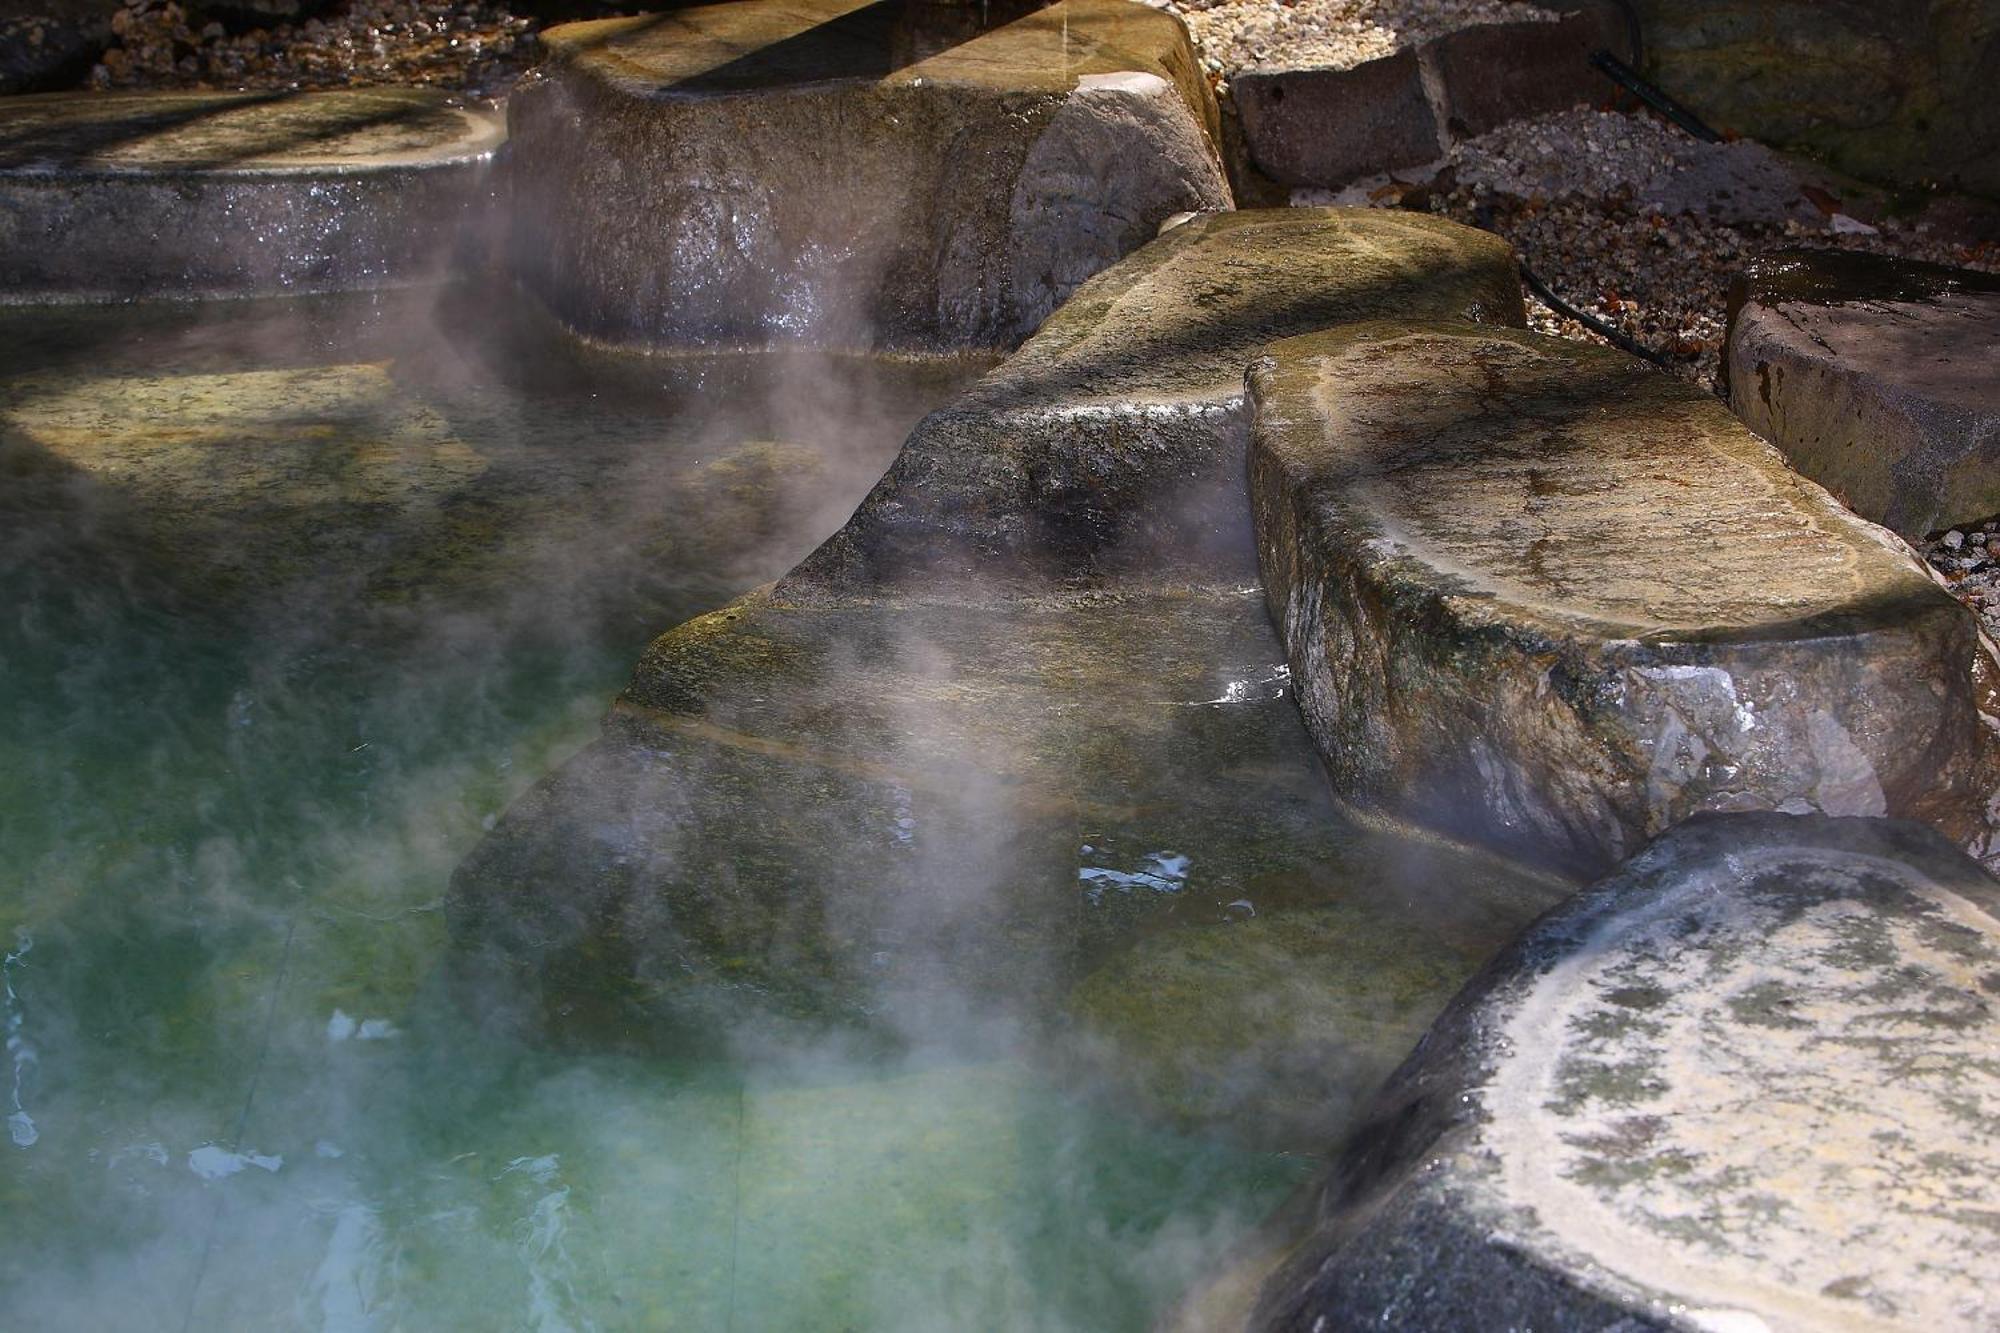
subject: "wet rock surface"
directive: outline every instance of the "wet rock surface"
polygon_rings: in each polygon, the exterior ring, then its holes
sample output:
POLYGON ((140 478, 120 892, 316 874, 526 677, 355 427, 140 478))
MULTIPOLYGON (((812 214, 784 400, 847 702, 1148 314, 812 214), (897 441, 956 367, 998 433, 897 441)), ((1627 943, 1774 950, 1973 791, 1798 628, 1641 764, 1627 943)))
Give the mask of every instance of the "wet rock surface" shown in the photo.
POLYGON ((1992 1154, 2000 1121, 1995 993, 2000 977, 2000 885, 1926 829, 1894 821, 1751 815, 1696 819, 1661 839, 1615 876, 1547 915, 1463 992, 1378 1099, 1323 1187, 1317 1229, 1265 1288, 1254 1326, 1282 1330, 1370 1326, 1444 1330, 1479 1325, 1560 1329, 1985 1329, 2000 1316, 1982 1266, 1995 1206, 1992 1154))
POLYGON ((0 293, 10 300, 213 296, 369 287, 439 275, 477 215, 490 161, 504 136, 496 116, 458 105, 444 94, 414 89, 360 89, 306 94, 59 94, 9 99, 0 110, 0 293))
POLYGON ((719 994, 811 1024, 837 1020, 917 1038, 953 1006, 1050 1031, 1051 1058, 1074 1061, 1088 1082, 1186 1123, 1306 1148, 1321 1140, 1470 966, 1566 888, 1561 881, 1443 845, 1425 853, 1338 817, 1316 767, 1256 584, 1242 489, 1241 366, 1277 321, 1334 321, 1375 310, 1513 300, 1503 254, 1475 235, 1419 219, 1303 213, 1218 219, 1172 232, 1080 295, 1010 362, 920 429, 856 520, 793 576, 655 641, 596 743, 515 806, 455 878, 450 910, 462 985, 520 1001, 491 1020, 558 1032, 672 1036, 719 994), (1071 458, 1116 464, 1121 516, 1146 502, 1166 516, 1148 538, 1154 556, 1205 531, 1186 514, 1226 516, 1231 539, 1210 543, 1199 578, 1151 560, 1097 562, 1092 543, 1118 546, 1130 533, 1078 525, 1053 569, 931 534, 908 545, 924 562, 871 564, 882 518, 956 493, 1028 522, 1047 487, 1035 474, 1071 458), (1338 1025, 1307 1030, 1272 1001, 1328 942, 1347 934, 1338 1025), (1290 1067, 1284 1080, 1215 1079, 1201 1068, 1224 1035, 1254 1068, 1290 1067), (1155 1021, 1187 985, 1210 991, 1204 1031, 1155 1021), (1159 1005, 1107 1005, 1117 994, 1148 989, 1159 1005), (1150 436, 1126 425, 1164 410, 1168 427, 1150 436), (994 449, 1035 450, 1027 467, 994 449))
POLYGON ((1227 207, 1230 196, 1211 142, 1216 113, 1183 28, 1172 18, 1124 0, 1082 0, 998 22, 977 36, 933 43, 900 4, 856 4, 851 0, 756 0, 554 28, 542 34, 553 61, 509 103, 516 173, 514 261, 528 285, 580 332, 639 344, 808 338, 825 343, 1010 345, 1029 333, 1078 283, 1148 240, 1174 212, 1227 207))
POLYGON ((1171 230, 1146 250, 1087 284, 1020 351, 959 400, 927 418, 854 520, 794 576, 813 583, 892 582, 905 576, 1036 574, 1045 578, 1168 567, 1202 579, 1245 559, 1250 547, 1241 483, 1247 437, 1242 370, 1273 339, 1356 319, 1403 313, 1521 323, 1521 302, 1509 251, 1480 232, 1418 216, 1366 209, 1247 210, 1201 218, 1171 230))
POLYGON ((1973 271, 1856 256, 1794 252, 1769 256, 1747 274, 1732 320, 1729 342, 1730 404, 1748 425, 1780 448, 1794 468, 1824 485, 1853 510, 1912 539, 1952 526, 1978 522, 2000 511, 2000 278, 1973 271))
POLYGON ((1700 811, 1758 809, 1923 816, 1984 853, 1991 833, 1988 728, 1980 712, 1988 665, 1975 624, 1902 547, 1800 478, 1710 396, 1606 349, 1505 330, 1382 323, 1281 342, 1252 370, 1253 494, 1263 571, 1308 719, 1338 791, 1353 800, 1590 871, 1609 868, 1669 825, 1700 811))

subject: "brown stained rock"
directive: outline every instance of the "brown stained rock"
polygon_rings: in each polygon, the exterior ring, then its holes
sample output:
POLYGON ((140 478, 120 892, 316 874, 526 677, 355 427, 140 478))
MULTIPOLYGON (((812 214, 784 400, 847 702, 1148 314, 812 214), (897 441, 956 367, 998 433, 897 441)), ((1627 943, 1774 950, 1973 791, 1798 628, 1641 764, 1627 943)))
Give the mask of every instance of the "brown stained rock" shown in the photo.
POLYGON ((1253 164, 1271 179, 1294 186, 1334 185, 1365 175, 1431 162, 1441 156, 1446 144, 1424 86, 1416 49, 1410 48, 1350 68, 1252 71, 1234 77, 1231 87, 1253 164))
POLYGON ((1303 708, 1338 791, 1349 799, 1590 872, 1618 863, 1651 836, 1697 812, 1753 809, 1919 815, 1984 853, 1992 836, 1990 740, 1977 698, 1984 648, 1972 620, 1891 537, 1849 514, 1699 390, 1605 349, 1508 330, 1400 322, 1353 326, 1278 344, 1251 372, 1253 497, 1265 584, 1286 638, 1303 708))
POLYGON ((52 94, 0 102, 0 300, 105 300, 339 290, 436 277, 479 218, 492 156, 505 137, 497 116, 457 105, 443 93, 416 89, 357 89, 299 94, 52 94))
POLYGON ((1973 1333, 2000 1324, 2000 1295, 1984 1264, 2000 1199, 2000 1005, 2000 885, 1930 831, 1904 822, 1762 814, 1706 818, 1680 825, 1612 877, 1546 915, 1463 991, 1377 1099, 1319 1191, 1317 1226, 1267 1283, 1251 1327, 1259 1330, 1532 1328, 1552 1333, 1825 1329, 1973 1333))
POLYGON ((1079 0, 1017 17, 955 44, 918 41, 900 29, 902 5, 848 0, 752 0, 550 29, 542 35, 553 61, 513 95, 514 263, 529 286, 576 330, 633 343, 802 339, 834 345, 1009 345, 1029 333, 1080 281, 1149 240, 1162 220, 1179 211, 1227 208, 1231 200, 1213 144, 1217 113, 1179 21, 1126 0, 1079 0))
POLYGON ((1912 538, 2000 513, 2000 279, 1979 272, 1855 255, 1790 252, 1760 260, 1741 285, 1732 315, 1727 351, 1731 405, 1749 426, 1777 446, 1796 469, 1827 487, 1856 512, 1912 538))
POLYGON ((1567 14, 1559 22, 1474 25, 1449 33, 1429 45, 1430 58, 1435 61, 1443 94, 1443 116, 1447 131, 1453 140, 1482 134, 1512 121, 1608 100, 1615 87, 1589 63, 1597 50, 1619 51, 1627 45, 1615 12, 1605 5, 1567 14))
POLYGON ((1246 441, 1242 371, 1266 342, 1358 319, 1407 314, 1524 323, 1511 251, 1486 233, 1417 214, 1371 209, 1318 208, 1247 211, 1197 218, 1086 285, 1015 355, 956 402, 925 420, 855 518, 792 577, 798 583, 887 582, 945 574, 1069 576, 1136 569, 1205 579, 1248 564, 1250 541, 1242 485, 1246 441))

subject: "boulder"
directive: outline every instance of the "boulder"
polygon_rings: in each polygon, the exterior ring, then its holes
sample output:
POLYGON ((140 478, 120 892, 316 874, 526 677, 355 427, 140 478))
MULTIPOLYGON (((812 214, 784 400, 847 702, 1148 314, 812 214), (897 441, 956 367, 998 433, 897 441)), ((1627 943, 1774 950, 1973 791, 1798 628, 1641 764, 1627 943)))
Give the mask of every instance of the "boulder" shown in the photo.
POLYGON ((1600 48, 1629 54, 1630 40, 1623 18, 1610 3, 1583 2, 1548 6, 1567 12, 1545 18, 1465 24, 1356 65, 1252 69, 1233 74, 1229 83, 1251 164, 1269 178, 1290 186, 1328 187, 1438 161, 1456 140, 1478 136, 1509 122, 1604 100, 1614 88, 1589 62, 1600 48))
POLYGON ((370 287, 439 276, 480 216, 488 166, 504 135, 498 119, 433 90, 368 88, 298 94, 57 94, 9 99, 0 106, 0 300, 111 300, 291 293, 370 287))
POLYGON ((1492 964, 1459 997, 1378 1098, 1323 1183, 1316 1226, 1265 1286, 1251 1327, 1273 1330, 1390 1327, 1421 1333, 1477 1326, 1558 1330, 1991 1329, 2000 1319, 2000 1297, 1984 1265, 2000 1200, 2000 885, 1930 831, 1904 822, 1763 814, 1697 818, 1671 832, 1608 880, 1554 910, 1492 964))
POLYGON ((1739 284, 1732 306, 1727 352, 1731 405, 1750 427, 1777 446, 1795 468, 1827 488, 1855 511, 1910 538, 2000 514, 2000 276, 1858 254, 1789 252, 1761 259, 1739 284))
POLYGON ((1416 48, 1407 48, 1353 67, 1246 71, 1230 81, 1252 163, 1263 173, 1284 184, 1300 186, 1336 185, 1365 175, 1428 163, 1442 156, 1447 143, 1425 88, 1416 48))
POLYGON ((1652 836, 1697 812, 1757 809, 1921 816, 1985 853, 1992 828, 1992 724, 1981 713, 1993 666, 1972 618, 1896 540, 1842 508, 1701 390, 1608 349, 1499 328, 1383 321, 1279 342, 1251 371, 1253 499, 1264 578, 1309 724, 1343 797, 1587 873, 1612 867, 1652 836))
POLYGON ((1525 319, 1511 249, 1492 235, 1423 215, 1371 209, 1316 208, 1248 211, 1198 217, 1082 287, 1030 342, 960 399, 928 417, 852 521, 793 577, 822 584, 1006 573, 1053 577, 1170 568, 1207 580, 1251 550, 1242 487, 1247 432, 1243 369, 1266 342, 1309 330, 1384 315, 1463 317, 1520 325, 1525 319))
POLYGON ((1216 109, 1179 20, 1128 0, 1079 0, 1009 18, 970 35, 942 29, 932 7, 885 0, 750 0, 548 29, 541 37, 552 59, 511 97, 515 265, 527 285, 573 328, 596 337, 642 344, 800 339, 835 345, 1009 346, 1027 334, 1080 282, 1150 239, 1168 215, 1231 204, 1213 142, 1216 109))
POLYGON ((1854 175, 1900 185, 1944 183, 1989 196, 2000 188, 2000 107, 1988 93, 2000 72, 2000 0, 1630 0, 1641 18, 1648 73, 1716 127, 1815 155, 1854 175))

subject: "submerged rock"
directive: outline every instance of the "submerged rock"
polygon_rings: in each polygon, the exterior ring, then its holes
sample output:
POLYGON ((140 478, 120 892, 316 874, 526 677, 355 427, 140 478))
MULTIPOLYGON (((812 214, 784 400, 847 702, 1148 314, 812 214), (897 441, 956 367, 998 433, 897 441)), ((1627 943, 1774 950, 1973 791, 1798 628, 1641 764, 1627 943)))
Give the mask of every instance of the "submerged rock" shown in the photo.
MULTIPOLYGON (((1358 831, 1335 816, 1298 718, 1256 583, 1242 473, 1242 369, 1264 339, 1296 328, 1395 309, 1520 311, 1504 249, 1474 232, 1421 219, 1325 210, 1213 218, 1178 228, 1087 288, 1007 365, 923 425, 849 527, 792 577, 656 640, 595 744, 517 804, 455 878, 450 914, 472 992, 519 1001, 497 1020, 556 1027, 596 1018, 631 1031, 721 1018, 752 1000, 809 1019, 836 1013, 906 1031, 936 1027, 956 1011, 1037 1022, 1060 1018, 1075 984, 1152 929, 1346 901, 1404 911, 1391 859, 1357 857, 1358 831), (1066 495, 1102 505, 1069 522, 1043 502, 1066 495)), ((1471 888, 1432 916, 1466 915, 1465 948, 1488 951, 1540 907, 1468 875, 1471 888)))
POLYGON ((1690 813, 1749 809, 1919 815, 1983 852, 1991 835, 1991 739, 1980 709, 1991 664, 1973 621, 1894 539, 1849 514, 1701 391, 1610 350, 1502 329, 1397 322, 1344 328, 1277 344, 1252 372, 1254 501, 1265 582, 1287 643, 1303 709, 1339 792, 1350 799, 1585 871, 1602 871, 1690 813))
POLYGON ((1354 849, 1340 871, 1354 887, 1326 896, 1259 893, 1225 905, 1220 921, 1150 934, 1108 960, 1078 984, 1069 1003, 1074 1059, 1079 1070, 1170 1124, 1216 1131, 1267 1148, 1313 1153, 1346 1130, 1359 1107, 1405 1057, 1454 991, 1476 971, 1511 928, 1567 894, 1572 886, 1507 863, 1413 840, 1385 840, 1354 849), (1380 891, 1391 884, 1428 886, 1420 912, 1380 891))
POLYGON ((904 344, 1009 345, 1027 334, 1080 282, 1150 239, 1161 220, 1178 211, 1228 208, 1231 199, 1212 143, 1216 109, 1179 20, 1127 0, 1077 0, 1018 16, 1007 8, 976 34, 915 30, 896 0, 753 0, 552 28, 541 35, 553 59, 511 97, 515 263, 525 282, 578 331, 638 343, 799 339, 842 345, 904 344))
POLYGON ((1169 568, 1215 578, 1250 550, 1242 482, 1247 434, 1243 370, 1267 342, 1294 334, 1381 316, 1469 318, 1519 325, 1525 317, 1510 249, 1488 234, 1421 215, 1373 209, 1317 208, 1242 211, 1194 219, 1084 286, 1021 350, 961 398, 926 419, 855 518, 793 577, 830 585, 992 574, 1071 575, 1169 568))
POLYGON ((2000 1321, 2000 1299, 1986 1272, 2000 1163, 2000 885, 1930 832, 1908 823, 1768 815, 1695 819, 1658 841, 1615 876, 1550 913, 1460 996, 1378 1099, 1323 1186, 1317 1227, 1266 1286, 1251 1326, 1265 1329, 1530 1327, 1557 1330, 1989 1329, 2000 1321))
POLYGON ((0 102, 0 300, 109 300, 308 292, 371 287, 438 276, 464 240, 485 192, 488 163, 505 136, 495 115, 462 106, 432 89, 364 88, 288 95, 198 93, 54 94, 0 102))
POLYGON ((1727 355, 1731 405, 1750 427, 1776 445, 1796 469, 1827 487, 1855 511, 1914 540, 1932 531, 2000 514, 2000 278, 1977 272, 1870 256, 1790 252, 1762 260, 1741 283, 1733 304, 1727 355))

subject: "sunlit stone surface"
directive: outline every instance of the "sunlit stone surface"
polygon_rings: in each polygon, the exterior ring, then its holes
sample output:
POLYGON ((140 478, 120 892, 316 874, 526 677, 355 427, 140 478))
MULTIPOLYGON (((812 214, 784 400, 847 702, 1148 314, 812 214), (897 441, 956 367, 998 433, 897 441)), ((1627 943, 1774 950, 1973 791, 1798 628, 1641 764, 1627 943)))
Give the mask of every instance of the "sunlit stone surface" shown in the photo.
POLYGON ((1989 665, 1972 619, 1900 545, 1803 480, 1708 395, 1613 351, 1506 330, 1394 323, 1342 329, 1278 344, 1253 372, 1255 501, 1265 582, 1288 644, 1305 714, 1339 791, 1351 799, 1584 869, 1603 870, 1690 813, 1750 809, 1920 815, 1982 852, 1990 839, 1991 741, 1979 707, 1989 665))
POLYGON ((1747 275, 1732 318, 1728 350, 1730 404, 1749 426, 1781 449, 1792 466, 1825 486, 1856 512, 1912 538, 2000 513, 2000 279, 1973 271, 1856 255, 1790 253, 1768 257, 1747 275))
POLYGON ((1681 1329, 1718 1333, 1832 1329, 1985 1330, 2000 1322, 2000 1299, 1987 1271, 2000 1170, 2000 885, 1926 829, 1900 822, 1755 815, 1692 821, 1658 841, 1623 871, 1544 918, 1462 995, 1382 1095, 1324 1189, 1318 1231, 1266 1287, 1256 1326, 1270 1329, 1491 1327, 1681 1329))
POLYGON ((496 114, 464 107, 434 90, 366 88, 294 94, 52 94, 0 102, 0 301, 228 295, 361 288, 437 276, 479 218, 490 162, 505 134, 496 114))
POLYGON ((537 1031, 657 1036, 713 1022, 709 996, 807 1021, 854 1020, 911 1040, 963 1018, 1055 1030, 1056 1055, 1177 1124, 1221 1129, 1258 1143, 1316 1150, 1468 971, 1566 887, 1497 860, 1363 830, 1333 811, 1256 583, 1243 474, 1242 367, 1267 338, 1356 315, 1418 309, 1520 316, 1505 249, 1486 236, 1426 219, 1324 210, 1222 217, 1174 231, 1082 291, 1016 357, 918 430, 858 517, 800 572, 655 641, 596 743, 516 805, 456 877, 450 910, 462 985, 518 1001, 486 1016, 537 1031), (1271 1000, 1308 974, 1340 986, 1306 1025, 1271 1000), (1184 1024, 1176 990, 1212 986, 1201 1029, 1184 1024), (1065 514, 1062 495, 1098 497, 1084 515, 1065 514))
POLYGON ((802 338, 837 344, 1011 344, 1032 331, 1077 284, 1150 239, 1161 221, 1176 211, 1227 208, 1231 199, 1211 139, 1216 109, 1179 20, 1127 0, 1072 0, 1037 10, 1003 4, 986 9, 987 26, 968 25, 968 8, 884 0, 750 0, 553 28, 542 35, 553 61, 511 98, 515 264, 531 288, 577 330, 601 337, 645 343, 802 338))
POLYGON ((830 582, 1031 573, 1046 577, 1168 567, 1194 578, 1215 578, 1247 553, 1245 368, 1265 343, 1357 319, 1387 316, 1470 318, 1517 326, 1525 320, 1510 249, 1494 236, 1427 216, 1385 210, 1317 208, 1245 211, 1195 219, 1086 285, 996 372, 924 422, 854 520, 805 565, 801 577, 830 582))

